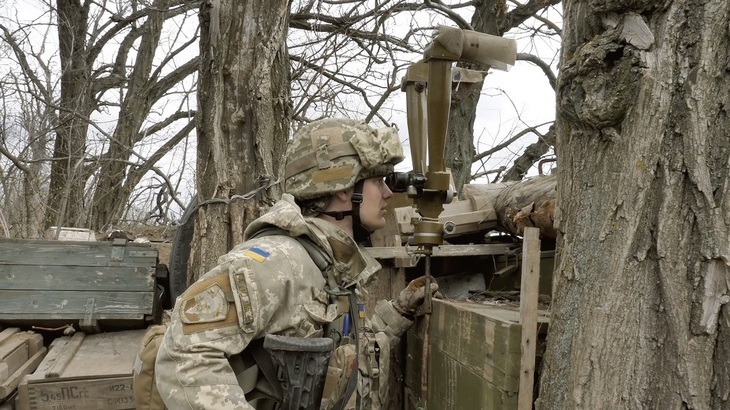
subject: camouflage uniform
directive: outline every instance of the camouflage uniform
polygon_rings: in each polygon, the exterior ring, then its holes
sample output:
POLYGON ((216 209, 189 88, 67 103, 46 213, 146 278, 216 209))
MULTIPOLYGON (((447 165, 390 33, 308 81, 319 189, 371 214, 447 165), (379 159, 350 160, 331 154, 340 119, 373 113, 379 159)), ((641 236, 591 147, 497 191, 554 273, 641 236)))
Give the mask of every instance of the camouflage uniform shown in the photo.
MULTIPOLYGON (((241 353, 254 340, 269 334, 302 337, 321 337, 325 328, 341 314, 341 309, 324 290, 333 280, 342 287, 356 286, 362 299, 362 288, 380 268, 379 264, 344 231, 321 218, 303 216, 292 195, 286 194, 270 211, 247 227, 244 237, 249 238, 260 230, 273 226, 286 230, 290 235, 264 236, 248 240, 220 258, 217 266, 202 277, 178 299, 172 313, 171 325, 165 335, 155 363, 157 386, 166 406, 171 409, 262 409, 265 401, 255 402, 249 392, 253 386, 242 386, 228 359, 241 353), (306 250, 293 236, 307 236, 326 252, 334 262, 329 281, 315 264, 306 250)), ((364 324, 373 331, 380 350, 378 381, 359 376, 358 390, 367 400, 366 408, 380 409, 387 400, 389 353, 392 345, 412 323, 395 309, 393 302, 383 300, 377 304, 374 315, 364 324)), ((358 175, 384 173, 376 153, 371 153, 371 162, 361 151, 359 160, 338 165, 358 175)), ((361 375, 370 373, 360 360, 361 375)), ((317 139, 315 126, 312 143, 317 139)), ((307 159, 297 162, 303 167, 307 159)), ((347 137, 358 136, 358 130, 347 137)), ((382 153, 383 158, 392 158, 386 153, 382 153)), ((348 188, 346 183, 335 188, 348 188)), ((322 161, 321 156, 314 161, 322 161)))

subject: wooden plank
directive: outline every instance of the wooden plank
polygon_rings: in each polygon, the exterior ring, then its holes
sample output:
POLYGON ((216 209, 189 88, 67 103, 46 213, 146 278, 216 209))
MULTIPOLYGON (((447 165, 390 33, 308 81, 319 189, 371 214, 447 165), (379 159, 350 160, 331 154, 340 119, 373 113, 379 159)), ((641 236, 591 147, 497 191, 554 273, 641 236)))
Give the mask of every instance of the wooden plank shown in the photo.
POLYGON ((517 398, 515 394, 501 390, 478 374, 473 372, 464 364, 454 360, 438 348, 432 347, 429 354, 430 358, 429 369, 429 387, 428 410, 476 409, 515 409, 517 405, 517 398))
MULTIPOLYGON (((0 347, 0 361, 4 366, 0 367, 0 383, 8 379, 8 377, 20 368, 30 357, 25 337, 15 337, 3 343, 0 347)), ((21 334, 15 334, 21 336, 21 334)))
POLYGON ((154 292, 117 292, 49 291, 20 291, 0 289, 0 299, 3 303, 3 307, 0 313, 0 320, 21 319, 57 319, 82 318, 86 310, 87 298, 95 298, 95 314, 97 319, 128 318, 138 318, 141 314, 153 314, 154 298, 154 292))
POLYGON ((9 338, 14 334, 20 331, 20 329, 16 327, 12 327, 5 329, 0 332, 0 343, 1 343, 9 338))
POLYGON ((135 358, 146 329, 90 334, 77 333, 72 337, 62 337, 55 340, 51 345, 48 355, 35 372, 24 379, 18 388, 18 410, 51 410, 62 409, 87 410, 126 410, 135 408, 132 386, 132 374, 135 358))
MULTIPOLYGON (((62 336, 64 337, 59 337, 53 340, 50 345, 46 356, 35 371, 26 378, 26 381, 40 380, 45 379, 47 375, 59 361, 65 361, 66 354, 64 353, 69 349, 73 349, 69 346, 73 338, 69 336, 62 336)), ((82 339, 85 335, 82 333, 78 333, 82 339)))
POLYGON ((0 384, 0 401, 7 397, 15 391, 24 376, 30 374, 39 364, 43 359, 46 353, 46 348, 44 347, 37 352, 22 366, 17 370, 5 381, 0 384))
MULTIPOLYGON (((518 393, 520 376, 521 328, 518 310, 465 301, 434 300, 429 336, 431 345, 441 350, 476 374, 493 384, 500 389, 509 392, 518 393)), ((545 324, 549 321, 546 311, 538 317, 541 324, 545 324)), ((422 333, 422 324, 419 320, 412 330, 422 333)), ((409 346, 409 361, 412 353, 409 346)), ((409 341, 412 336, 409 331, 409 341)), ((407 365, 406 370, 410 371, 407 365)))
MULTIPOLYGON (((519 363, 519 325, 516 321, 499 320, 464 309, 462 304, 457 305, 435 301, 431 322, 431 328, 429 335, 431 345, 443 351, 468 368, 499 388, 508 391, 517 392, 519 378, 518 371, 510 363, 519 363)), ((502 312, 506 315, 513 312, 502 312)), ((517 319, 516 311, 513 316, 517 319)))
POLYGON ((61 266, 131 266, 148 267, 156 265, 157 257, 157 251, 148 244, 138 243, 128 243, 124 245, 114 245, 110 242, 74 242, 39 240, 0 239, 0 273, 3 265, 38 265, 61 266), (113 248, 124 248, 120 258, 112 258, 113 248))
POLYGON ((146 329, 102 333, 98 334, 87 335, 77 353, 61 375, 65 378, 85 378, 107 376, 120 376, 131 375, 135 358, 146 329), (93 368, 89 368, 88 363, 94 363, 93 368))
POLYGON ((151 291, 155 286, 155 269, 153 265, 134 267, 130 266, 108 267, 87 266, 15 265, 1 265, 0 270, 0 288, 7 290, 47 290, 60 291, 67 290, 90 291, 151 291))
MULTIPOLYGON (((14 332, 0 340, 0 383, 7 381, 11 376, 14 373, 19 369, 37 352, 42 348, 43 343, 43 339, 41 335, 33 332, 14 332)), ((19 330, 16 328, 8 329, 8 331, 19 330)))
MULTIPOLYGON (((469 245, 443 245, 434 247, 432 257, 476 256, 483 255, 502 255, 510 250, 509 245, 499 244, 473 244, 469 245)), ((376 259, 383 259, 406 258, 411 257, 413 254, 408 252, 409 248, 405 247, 366 247, 367 251, 376 259)))
POLYGON ((60 351, 58 356, 54 356, 52 361, 47 368, 42 369, 44 373, 43 378, 58 378, 64 371, 75 356, 80 348, 85 338, 85 333, 75 333, 67 343, 63 344, 63 348, 57 347, 60 351))
MULTIPOLYGON (((482 374, 432 344, 429 353, 429 379, 428 410, 475 409, 515 409, 517 405, 517 396, 516 392, 505 391, 484 378, 482 374)), ((423 340, 417 330, 408 330, 404 383, 416 397, 410 401, 424 403, 420 398, 422 351, 423 340)), ((418 408, 412 405, 411 408, 418 408)))
POLYGON ((520 293, 521 346, 520 379, 518 405, 518 410, 531 410, 533 405, 533 394, 537 337, 537 327, 540 263, 540 242, 539 238, 540 232, 539 228, 529 227, 524 229, 523 244, 522 275, 520 293))
POLYGON ((85 410, 124 410, 135 409, 134 397, 132 387, 131 372, 129 376, 121 377, 110 377, 97 379, 58 381, 51 383, 44 383, 28 384, 27 389, 27 405, 21 405, 18 409, 39 410, 53 410, 62 409, 85 410))

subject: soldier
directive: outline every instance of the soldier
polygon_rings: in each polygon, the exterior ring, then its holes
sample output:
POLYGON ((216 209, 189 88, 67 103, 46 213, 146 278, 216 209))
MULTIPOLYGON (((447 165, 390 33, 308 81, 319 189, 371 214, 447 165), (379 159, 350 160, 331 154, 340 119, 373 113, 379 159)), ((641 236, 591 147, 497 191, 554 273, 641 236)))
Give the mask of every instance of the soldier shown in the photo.
MULTIPOLYGON (((275 387, 266 376, 266 365, 255 352, 258 341, 268 334, 307 338, 334 337, 339 345, 330 359, 321 408, 348 408, 381 409, 387 402, 389 352, 392 345, 413 323, 413 315, 425 296, 424 281, 418 279, 410 283, 395 300, 378 302, 373 317, 362 318, 348 306, 348 293, 364 299, 363 288, 381 267, 360 245, 374 230, 384 227, 387 200, 393 196, 384 179, 404 157, 397 133, 392 128, 374 129, 358 121, 341 119, 325 119, 303 126, 296 134, 287 151, 285 175, 285 193, 270 211, 250 224, 245 231, 246 241, 219 259, 219 264, 203 276, 178 298, 155 362, 156 384, 168 409, 255 409, 274 408, 275 387), (323 273, 298 237, 311 241, 332 263, 323 273), (353 373, 358 374, 355 394, 347 385, 353 373), (358 336, 352 333, 353 321, 360 321, 358 336), (273 228, 276 234, 257 235, 273 228), (348 342, 351 337, 359 338, 359 344, 348 342), (353 352, 357 344, 359 356, 353 352), (355 362, 359 371, 352 371, 355 362)), ((436 283, 428 291, 437 292, 436 283)))

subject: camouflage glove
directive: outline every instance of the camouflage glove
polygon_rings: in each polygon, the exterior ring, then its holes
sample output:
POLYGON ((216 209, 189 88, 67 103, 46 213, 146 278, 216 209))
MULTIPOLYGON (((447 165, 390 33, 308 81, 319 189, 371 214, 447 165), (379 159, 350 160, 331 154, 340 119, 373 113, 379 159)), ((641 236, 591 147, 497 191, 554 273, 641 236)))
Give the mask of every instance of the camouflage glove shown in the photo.
MULTIPOLYGON (((415 313, 417 308, 423 303, 425 296, 425 291, 426 277, 422 276, 411 281, 400 293, 396 300, 392 302, 395 309, 403 316, 413 316, 415 313)), ((432 277, 429 291, 436 297, 440 297, 438 290, 438 285, 433 277, 432 277)))

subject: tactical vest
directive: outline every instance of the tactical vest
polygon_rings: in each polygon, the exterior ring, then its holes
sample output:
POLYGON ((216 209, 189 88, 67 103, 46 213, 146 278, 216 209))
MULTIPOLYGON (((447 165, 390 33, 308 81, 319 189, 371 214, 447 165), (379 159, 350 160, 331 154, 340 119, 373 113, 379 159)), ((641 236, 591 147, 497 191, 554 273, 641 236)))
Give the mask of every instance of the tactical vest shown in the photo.
MULTIPOLYGON (((370 394, 378 391, 379 367, 379 350, 373 331, 364 327, 364 306, 357 303, 354 291, 340 288, 333 280, 333 262, 328 254, 307 237, 296 237, 323 274, 329 285, 326 290, 330 295, 330 303, 336 303, 342 315, 324 329, 324 335, 333 339, 335 348, 331 354, 326 371, 320 409, 335 410, 370 408, 370 394), (358 385, 358 375, 368 377, 360 380, 360 391, 355 395, 358 385)), ((256 410, 273 410, 286 394, 281 385, 282 373, 263 346, 264 339, 259 339, 250 343, 242 353, 233 356, 228 360, 248 401, 256 410)), ((137 410, 166 410, 156 386, 154 364, 167 324, 149 327, 135 361, 133 376, 133 385, 137 410)), ((252 238, 274 235, 289 235, 287 231, 276 227, 270 227, 257 232, 252 238)))

